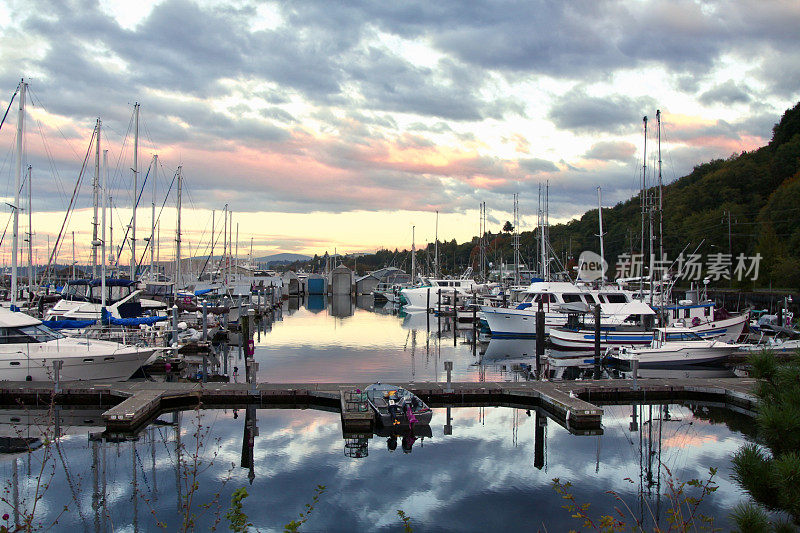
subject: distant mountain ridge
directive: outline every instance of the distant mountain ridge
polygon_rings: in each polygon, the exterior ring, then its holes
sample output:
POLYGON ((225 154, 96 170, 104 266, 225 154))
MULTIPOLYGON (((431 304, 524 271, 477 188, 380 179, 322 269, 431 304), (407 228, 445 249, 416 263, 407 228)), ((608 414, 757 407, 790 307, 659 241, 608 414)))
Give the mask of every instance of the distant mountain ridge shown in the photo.
POLYGON ((253 258, 254 263, 266 263, 285 262, 304 261, 312 259, 312 257, 304 254, 288 253, 279 253, 265 256, 253 258))

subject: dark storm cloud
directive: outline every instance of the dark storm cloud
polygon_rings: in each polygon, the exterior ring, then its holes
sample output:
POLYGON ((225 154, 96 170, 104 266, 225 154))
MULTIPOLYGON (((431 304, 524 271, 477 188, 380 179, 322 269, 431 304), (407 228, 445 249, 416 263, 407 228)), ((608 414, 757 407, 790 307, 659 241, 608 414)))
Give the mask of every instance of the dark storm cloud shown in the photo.
POLYGON ((572 131, 576 133, 626 133, 635 131, 641 127, 642 117, 655 109, 656 105, 654 99, 648 97, 632 98, 622 95, 611 95, 604 97, 589 96, 583 89, 577 88, 555 99, 548 116, 558 128, 572 131))
POLYGON ((533 158, 531 159, 520 159, 518 162, 521 170, 523 170, 531 174, 536 174, 544 172, 557 172, 558 168, 554 163, 548 160, 537 158, 533 158))
POLYGON ((702 103, 706 105, 711 105, 718 103, 729 105, 739 103, 748 103, 751 99, 750 92, 748 88, 737 83, 732 80, 729 80, 721 84, 715 86, 701 94, 698 99, 702 103))
POLYGON ((522 105, 512 101, 482 102, 475 91, 484 83, 485 74, 447 59, 441 60, 436 68, 420 67, 382 49, 370 48, 361 63, 351 67, 351 76, 359 83, 367 108, 406 112, 460 121, 465 120, 477 121, 486 118, 501 118, 508 112, 522 113, 522 105))
POLYGON ((617 161, 624 162, 630 160, 636 152, 636 147, 628 141, 602 141, 592 145, 590 149, 584 154, 584 158, 608 161, 617 161))

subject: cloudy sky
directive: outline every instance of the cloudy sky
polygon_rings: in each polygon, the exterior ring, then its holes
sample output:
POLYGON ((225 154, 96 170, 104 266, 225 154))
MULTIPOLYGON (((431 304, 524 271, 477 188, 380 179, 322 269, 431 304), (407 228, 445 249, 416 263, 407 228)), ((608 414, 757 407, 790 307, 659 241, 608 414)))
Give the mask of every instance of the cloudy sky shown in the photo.
MULTIPOLYGON (((566 220, 596 205, 596 186, 602 186, 605 206, 632 196, 640 180, 643 152, 642 115, 650 117, 647 167, 654 167, 655 111, 662 110, 663 177, 668 181, 687 173, 695 164, 764 145, 782 112, 797 101, 800 87, 800 3, 793 1, 664 2, 424 1, 389 2, 301 0, 278 2, 164 0, 0 1, 0 98, 4 109, 22 76, 30 83, 25 158, 33 167, 34 232, 38 255, 43 258, 47 235, 54 240, 80 171, 97 116, 103 121, 102 148, 109 151, 109 175, 114 201, 115 240, 129 219, 132 199, 132 112, 134 102, 141 102, 140 165, 143 176, 155 152, 160 156, 156 182, 159 208, 178 165, 182 165, 186 189, 184 226, 191 251, 201 252, 208 241, 213 209, 219 229, 223 205, 229 204, 239 228, 240 252, 253 240, 257 255, 279 252, 369 251, 381 247, 409 247, 414 224, 418 246, 434 239, 435 210, 439 211, 439 237, 462 241, 477 233, 479 202, 486 201, 494 231, 511 218, 512 193, 519 193, 523 230, 535 227, 539 184, 549 181, 551 220, 566 220)), ((0 132, 2 195, 13 198, 16 112, 13 108, 0 132)), ((67 231, 75 231, 78 255, 88 252, 92 160, 67 231)), ((168 255, 175 221, 173 190, 161 220, 162 253, 168 255)), ((140 205, 137 238, 150 233, 151 179, 140 205)))

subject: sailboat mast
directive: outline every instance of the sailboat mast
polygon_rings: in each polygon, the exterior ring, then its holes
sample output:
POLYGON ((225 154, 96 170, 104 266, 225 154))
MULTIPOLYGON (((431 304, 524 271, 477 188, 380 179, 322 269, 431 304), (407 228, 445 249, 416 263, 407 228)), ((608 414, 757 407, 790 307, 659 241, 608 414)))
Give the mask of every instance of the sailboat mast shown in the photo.
MULTIPOLYGON (((645 249, 645 220, 647 208, 646 185, 646 166, 647 144, 647 116, 643 116, 644 145, 643 154, 643 169, 642 176, 641 199, 641 249, 642 257, 644 257, 645 249)), ((640 296, 643 295, 643 287, 640 282, 640 296)))
POLYGON ((101 307, 105 307, 106 303, 106 256, 106 218, 108 194, 107 183, 108 185, 108 150, 103 150, 103 172, 102 195, 101 220, 101 263, 100 267, 101 285, 101 307))
POLYGON ((17 129, 15 187, 15 197, 13 209, 12 255, 11 292, 11 305, 16 307, 17 301, 18 277, 17 269, 19 238, 19 216, 20 190, 22 179, 23 167, 22 163, 23 155, 23 141, 25 106, 25 94, 27 85, 23 78, 19 85, 19 99, 17 129))
POLYGON ((35 283, 35 279, 33 261, 33 237, 32 212, 32 169, 31 165, 28 165, 27 170, 27 186, 28 236, 28 284, 29 306, 32 301, 35 283))
POLYGON ((181 269, 181 209, 182 187, 182 166, 179 166, 177 173, 177 198, 176 207, 177 213, 176 236, 176 258, 174 288, 175 299, 177 300, 180 283, 181 269))
POLYGON ((411 259, 411 281, 413 285, 416 281, 416 260, 415 237, 415 226, 412 225, 412 236, 411 259))
POLYGON ((657 129, 658 137, 658 192, 659 228, 658 232, 659 236, 659 259, 663 260, 663 193, 662 170, 661 147, 661 114, 659 109, 656 113, 658 130, 657 129))
POLYGON ((134 107, 135 117, 134 143, 133 166, 133 192, 132 207, 131 230, 131 256, 130 279, 135 282, 136 276, 136 214, 138 191, 138 152, 139 130, 139 103, 137 102, 134 107))
POLYGON ((437 209, 436 213, 435 234, 435 255, 434 259, 435 265, 435 270, 434 274, 437 279, 441 278, 439 262, 438 239, 438 222, 439 214, 437 209))
POLYGON ((154 241, 156 226, 156 204, 157 184, 158 162, 158 155, 154 153, 153 160, 153 174, 152 179, 153 183, 151 209, 152 209, 151 218, 150 250, 150 267, 151 275, 155 277, 155 246, 154 241))
POLYGON ((99 117, 96 122, 95 162, 95 170, 93 182, 93 211, 92 234, 92 277, 96 279, 98 275, 98 262, 97 249, 100 243, 98 239, 98 206, 99 202, 98 193, 100 178, 100 155, 101 133, 101 122, 99 117))
POLYGON ((225 204, 223 212, 224 223, 223 228, 223 246, 222 259, 220 263, 220 274, 223 278, 224 283, 227 285, 227 271, 225 267, 225 263, 227 258, 227 233, 228 235, 227 226, 228 217, 227 214, 228 206, 229 205, 225 204))
POLYGON ((601 187, 597 186, 598 202, 599 231, 600 257, 601 255, 601 284, 605 283, 605 271, 604 248, 603 230, 602 211, 602 204, 601 187))

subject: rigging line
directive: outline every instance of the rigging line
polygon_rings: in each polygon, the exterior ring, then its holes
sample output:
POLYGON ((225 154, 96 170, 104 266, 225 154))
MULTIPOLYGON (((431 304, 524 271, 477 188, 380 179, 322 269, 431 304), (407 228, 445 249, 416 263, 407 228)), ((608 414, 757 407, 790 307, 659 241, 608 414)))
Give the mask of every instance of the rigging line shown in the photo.
POLYGON ((7 108, 2 119, 2 121, 0 121, 0 130, 2 130, 2 125, 4 124, 9 112, 14 100, 18 93, 20 84, 18 84, 17 87, 12 95, 7 108))
POLYGON ((87 164, 91 154, 91 149, 97 133, 96 128, 95 129, 89 143, 77 181, 67 210, 67 214, 62 224, 49 258, 47 266, 43 277, 47 277, 50 272, 50 268, 55 257, 56 257, 59 244, 62 243, 62 238, 64 230, 69 219, 69 216, 78 193, 87 164))
MULTIPOLYGON (((39 107, 48 114, 52 114, 48 110, 42 103, 36 92, 29 86, 28 89, 31 95, 31 100, 35 106, 38 101, 38 107, 39 107)), ((66 136, 57 124, 55 126, 56 129, 62 137, 73 152, 76 158, 80 158, 80 155, 75 148, 70 140, 66 136)))
MULTIPOLYGON (((177 172, 176 172, 164 198, 164 200, 162 204, 154 225, 156 225, 160 222, 160 218, 163 212, 170 193, 173 185, 177 176, 177 172)), ((154 235, 151 227, 151 232, 150 237, 145 246, 140 260, 138 263, 139 265, 143 264, 145 255, 149 248, 150 244, 153 241, 154 235)))
MULTIPOLYGON (((144 190, 150 171, 150 167, 149 167, 144 179, 135 204, 135 207, 138 207, 140 201, 143 194, 144 190)), ((124 243, 127 241, 128 237, 133 221, 133 214, 127 226, 125 233, 121 242, 124 243)), ((119 262, 122 251, 125 245, 123 244, 120 248, 119 254, 116 261, 119 262)), ((132 280, 135 276, 135 272, 130 275, 132 280)), ((138 264, 134 267, 138 269, 138 264)))
POLYGON ((67 198, 66 190, 64 189, 62 180, 55 164, 55 161, 52 155, 52 152, 47 142, 41 126, 41 121, 36 120, 37 127, 41 138, 43 147, 48 159, 51 173, 55 178, 55 182, 59 192, 62 196, 62 202, 66 200, 67 198))
POLYGON ((0 246, 2 246, 3 241, 7 232, 8 227, 10 223, 13 218, 13 211, 9 214, 9 218, 3 231, 2 236, 0 236, 0 246))

